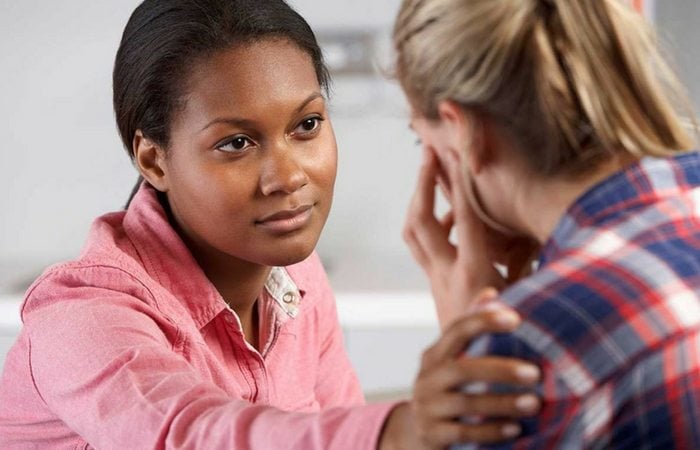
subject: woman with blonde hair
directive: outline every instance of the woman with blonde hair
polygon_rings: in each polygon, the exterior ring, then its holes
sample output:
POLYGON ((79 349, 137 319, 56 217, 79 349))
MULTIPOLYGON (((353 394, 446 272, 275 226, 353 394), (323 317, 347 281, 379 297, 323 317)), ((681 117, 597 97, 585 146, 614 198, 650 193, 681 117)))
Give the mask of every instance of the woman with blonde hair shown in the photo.
MULTIPOLYGON (((396 73, 412 107, 412 127, 421 138, 425 156, 404 234, 416 258, 430 277, 439 315, 446 320, 472 308, 473 293, 491 284, 501 290, 500 298, 523 315, 524 323, 514 334, 487 336, 472 345, 471 353, 521 357, 534 361, 542 368, 543 413, 534 421, 523 421, 524 432, 514 448, 700 448, 700 155, 689 151, 694 144, 684 117, 690 117, 682 87, 660 55, 651 29, 625 1, 613 0, 403 0, 395 27, 396 73), (445 219, 436 218, 434 205, 437 186, 441 187, 453 209, 445 219), (536 270, 527 257, 533 247, 539 248, 536 270)), ((433 419, 418 416, 417 429, 429 430, 433 419)))

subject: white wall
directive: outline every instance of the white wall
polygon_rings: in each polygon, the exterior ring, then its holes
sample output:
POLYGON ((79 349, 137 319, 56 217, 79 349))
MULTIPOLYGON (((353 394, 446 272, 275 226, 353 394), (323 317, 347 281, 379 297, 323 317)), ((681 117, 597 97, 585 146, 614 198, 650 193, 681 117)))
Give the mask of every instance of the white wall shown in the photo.
POLYGON ((659 30, 662 40, 682 79, 688 88, 690 96, 695 106, 697 115, 700 103, 700 30, 697 26, 700 22, 700 0, 655 0, 655 18, 659 25, 659 30))
POLYGON ((132 8, 138 3, 134 0, 107 0, 97 1, 65 0, 58 2, 31 0, 15 1, 3 0, 0 9, 0 134, 2 141, 0 172, 0 208, 2 215, 0 226, 0 270, 36 262, 42 263, 74 254, 79 249, 92 217, 104 211, 117 208, 122 204, 134 177, 128 161, 120 147, 111 109, 111 66, 123 27, 132 8))

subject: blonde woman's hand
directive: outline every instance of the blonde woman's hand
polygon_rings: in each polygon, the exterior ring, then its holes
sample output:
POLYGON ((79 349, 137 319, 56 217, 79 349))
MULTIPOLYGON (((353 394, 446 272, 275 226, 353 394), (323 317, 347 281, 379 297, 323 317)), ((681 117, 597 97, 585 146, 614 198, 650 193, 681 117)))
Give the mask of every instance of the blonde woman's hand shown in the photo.
MULTIPOLYGON (((482 334, 492 332, 510 332, 519 325, 520 319, 514 311, 492 302, 490 307, 483 308, 469 316, 457 319, 447 328, 438 341, 424 352, 419 372, 414 385, 413 398, 409 403, 397 406, 390 416, 385 426, 379 448, 383 450, 395 449, 441 449, 453 444, 464 442, 481 443, 493 443, 515 438, 521 431, 516 419, 538 413, 541 401, 532 393, 509 394, 466 393, 461 390, 463 386, 474 383, 492 383, 507 384, 526 388, 536 385, 540 375, 537 367, 524 361, 498 357, 469 357, 464 355, 464 350, 472 340, 482 334), (459 419, 470 418, 469 423, 459 419)), ((493 298, 494 290, 488 289, 481 293, 477 302, 482 303, 493 298)))
POLYGON ((452 152, 444 156, 445 161, 442 165, 432 150, 426 147, 417 186, 410 205, 404 229, 404 237, 414 257, 429 277, 438 317, 443 330, 455 318, 474 310, 475 293, 486 286, 494 286, 499 290, 530 272, 532 258, 538 247, 536 243, 529 239, 505 236, 487 227, 473 211, 468 200, 466 179, 460 169, 461 164, 452 152), (443 218, 439 220, 435 214, 435 196, 438 183, 453 209, 443 218), (495 268, 495 262, 506 268, 507 278, 503 277, 495 268), (454 245, 449 239, 453 228, 458 242, 454 245))
POLYGON ((488 229, 475 215, 469 206, 461 177, 452 173, 457 167, 446 173, 432 150, 425 148, 424 159, 419 175, 415 192, 408 210, 403 236, 414 257, 426 273, 430 281, 432 294, 435 301, 438 318, 442 328, 447 327, 452 320, 473 310, 475 294, 484 286, 494 286, 499 289, 504 286, 504 281, 493 265, 488 244, 488 229), (453 209, 444 218, 438 219, 435 214, 435 199, 438 180, 453 209), (452 228, 456 228, 457 245, 449 241, 452 228))
POLYGON ((458 230, 463 230, 462 235, 458 234, 458 238, 462 238, 462 242, 474 245, 473 239, 479 239, 483 244, 480 248, 486 255, 491 264, 499 264, 505 271, 503 280, 503 285, 507 286, 530 274, 532 270, 534 261, 540 250, 540 245, 535 239, 514 234, 504 234, 484 224, 473 210, 468 198, 467 189, 472 189, 461 168, 465 166, 460 159, 465 156, 448 149, 441 162, 441 158, 437 157, 438 173, 437 181, 454 211, 450 214, 461 223, 453 223, 458 230))

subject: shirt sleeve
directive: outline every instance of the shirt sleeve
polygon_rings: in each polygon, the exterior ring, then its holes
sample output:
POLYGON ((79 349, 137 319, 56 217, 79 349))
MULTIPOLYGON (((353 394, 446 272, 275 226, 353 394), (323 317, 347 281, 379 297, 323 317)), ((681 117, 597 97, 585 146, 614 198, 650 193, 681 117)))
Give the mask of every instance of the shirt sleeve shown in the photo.
POLYGON ((327 409, 315 414, 284 412, 268 406, 252 404, 233 398, 214 384, 200 377, 188 361, 176 353, 163 330, 172 326, 147 304, 135 295, 122 291, 77 284, 67 289, 64 279, 61 287, 46 281, 33 292, 23 311, 23 318, 30 341, 30 357, 31 373, 36 390, 51 411, 92 446, 98 448, 154 448, 319 449, 376 449, 379 432, 392 405, 376 405, 327 409))

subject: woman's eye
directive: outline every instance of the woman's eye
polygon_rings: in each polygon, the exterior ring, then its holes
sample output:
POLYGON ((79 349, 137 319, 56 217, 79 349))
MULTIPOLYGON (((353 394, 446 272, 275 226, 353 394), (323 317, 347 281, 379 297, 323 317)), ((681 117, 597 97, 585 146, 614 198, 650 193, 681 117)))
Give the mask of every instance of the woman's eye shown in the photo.
POLYGON ((248 138, 244 136, 236 136, 228 140, 217 146, 217 149, 223 151, 228 152, 235 153, 243 151, 252 145, 252 141, 248 138))
POLYGON ((298 126, 295 132, 299 134, 307 134, 315 132, 320 126, 322 121, 325 120, 320 117, 309 117, 311 118, 304 119, 298 126))

